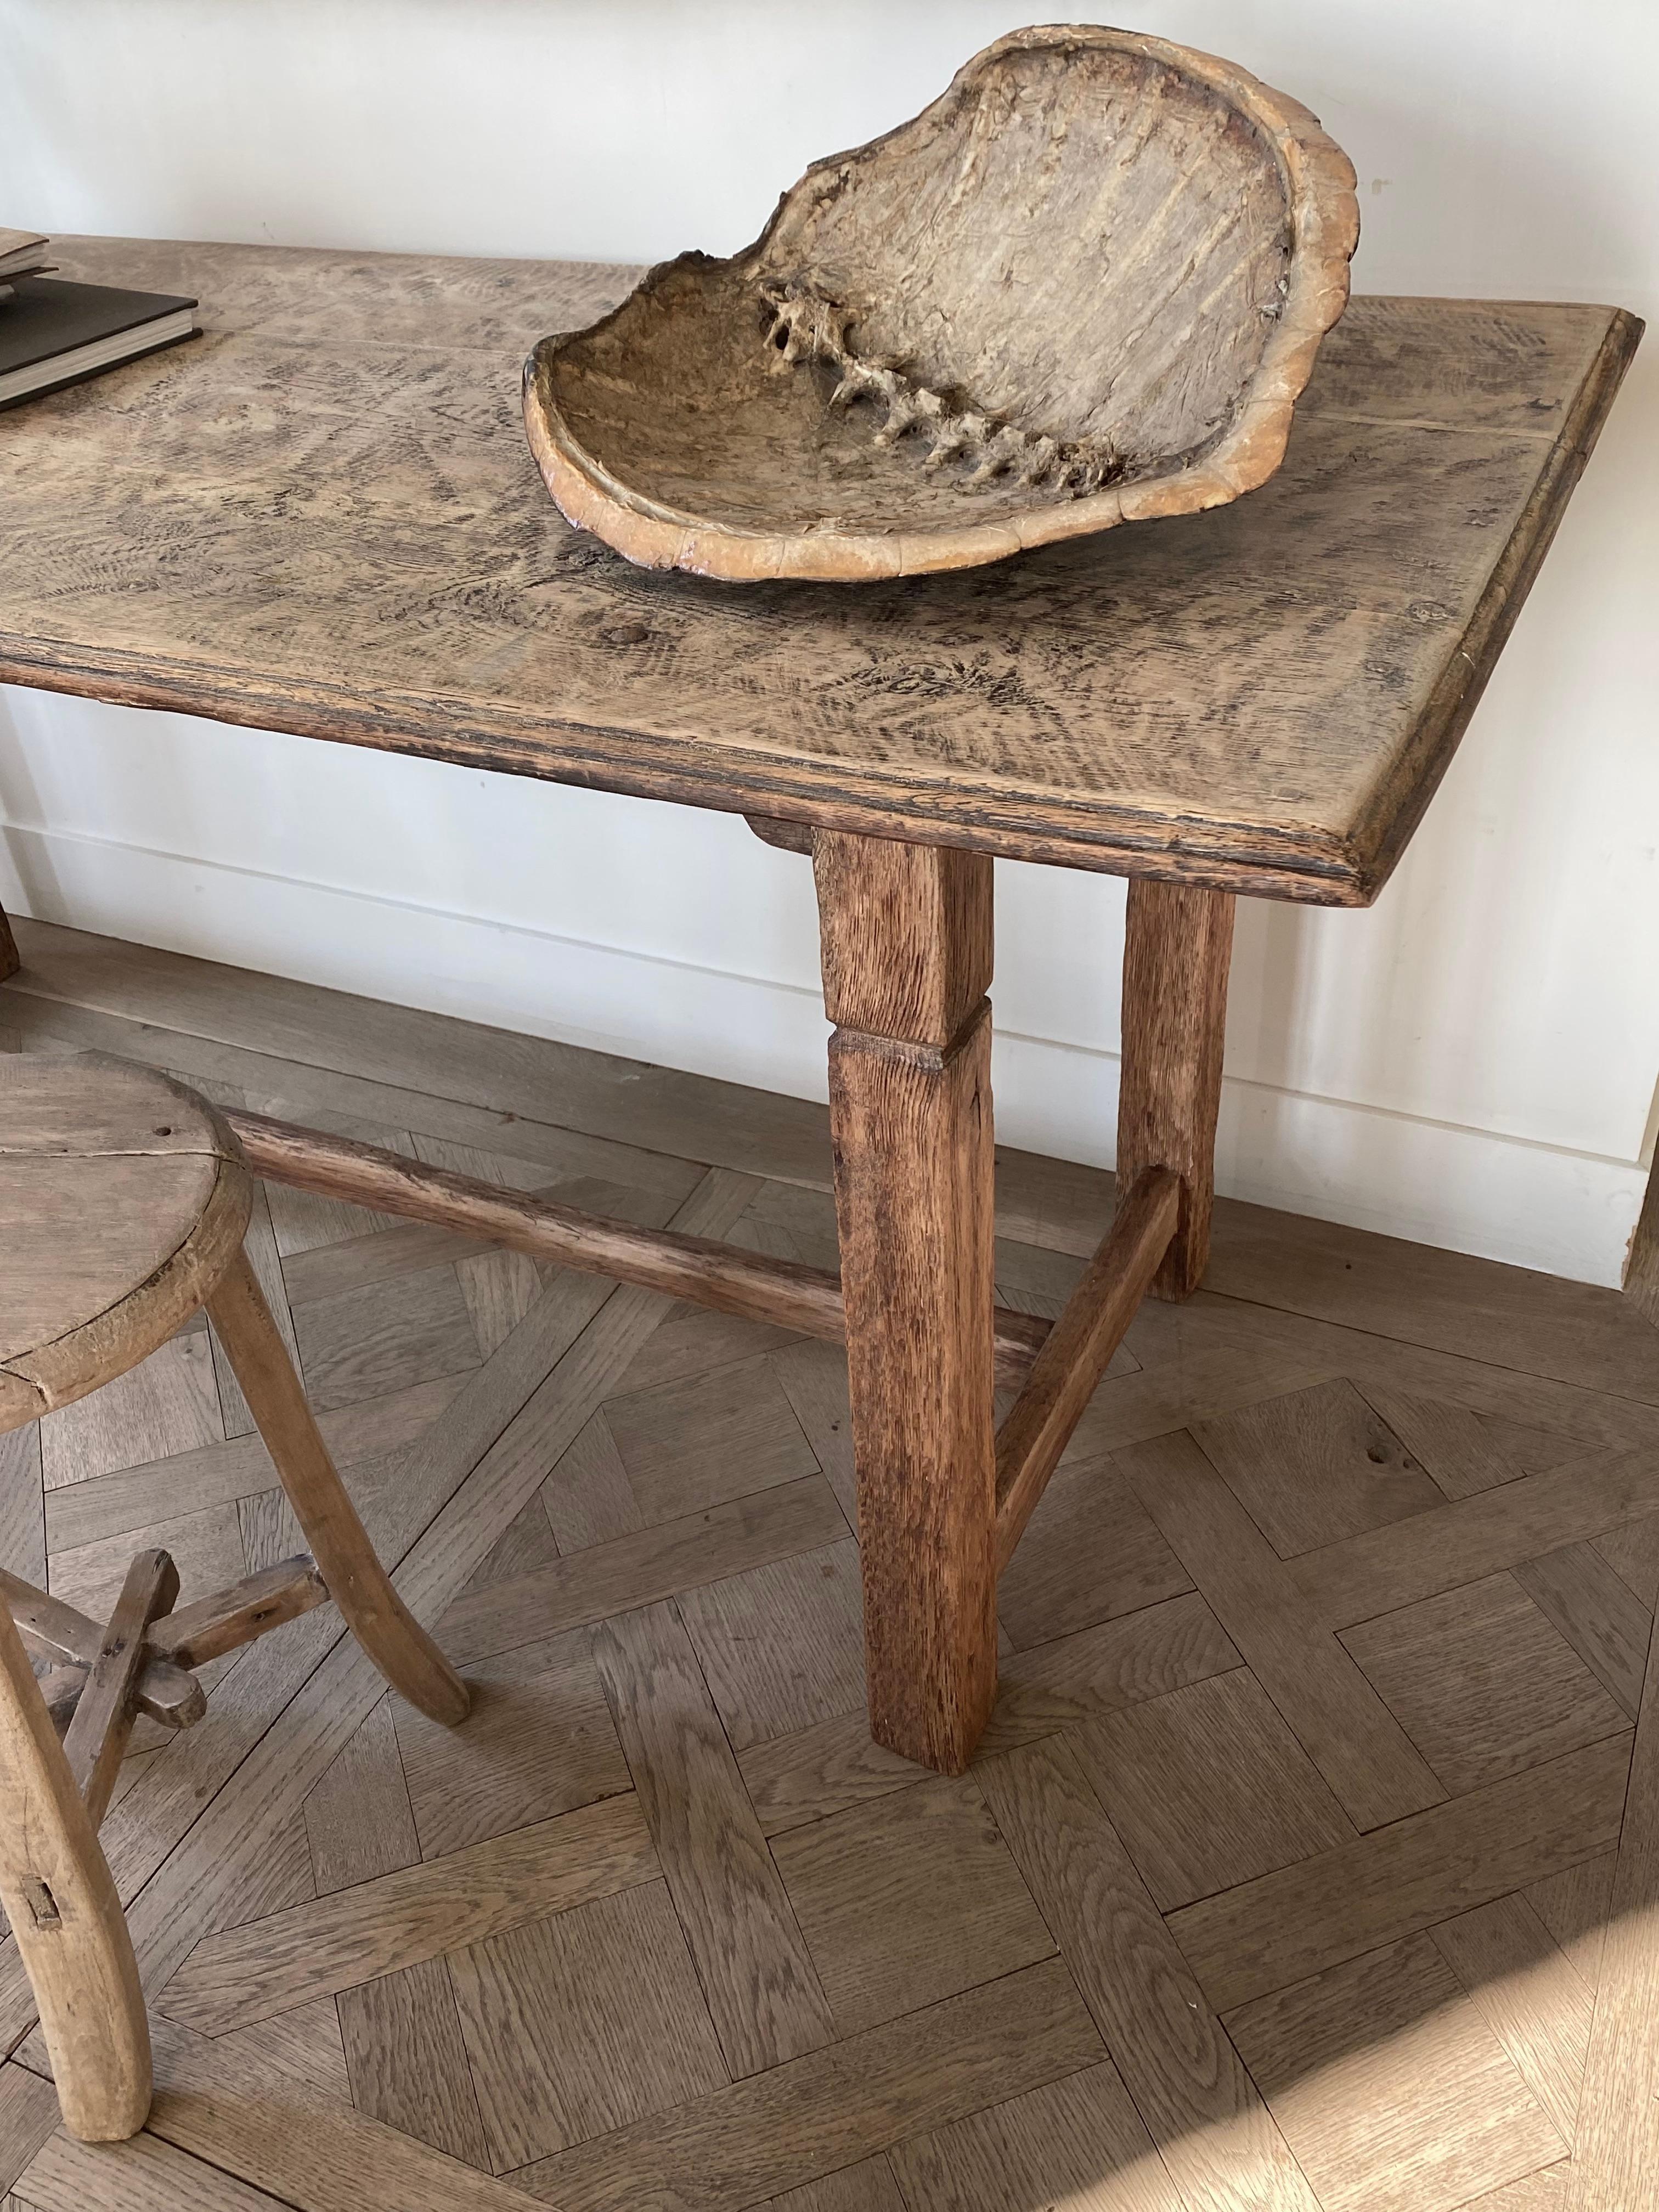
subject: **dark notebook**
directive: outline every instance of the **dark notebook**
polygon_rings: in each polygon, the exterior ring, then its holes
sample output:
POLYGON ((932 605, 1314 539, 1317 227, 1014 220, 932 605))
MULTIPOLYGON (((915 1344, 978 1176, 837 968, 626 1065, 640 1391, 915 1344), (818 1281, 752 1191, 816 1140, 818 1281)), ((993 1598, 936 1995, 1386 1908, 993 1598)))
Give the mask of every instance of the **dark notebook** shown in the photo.
POLYGON ((17 278, 11 298, 0 302, 0 408, 73 381, 193 334, 196 301, 35 276, 17 278))

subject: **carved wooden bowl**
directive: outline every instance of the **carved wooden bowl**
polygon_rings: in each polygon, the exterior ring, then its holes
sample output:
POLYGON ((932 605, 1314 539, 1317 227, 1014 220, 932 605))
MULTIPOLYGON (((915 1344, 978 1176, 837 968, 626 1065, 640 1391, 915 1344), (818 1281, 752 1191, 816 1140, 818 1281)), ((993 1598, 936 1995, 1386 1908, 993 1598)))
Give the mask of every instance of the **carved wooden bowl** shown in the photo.
POLYGON ((752 246, 725 261, 691 252, 653 270, 619 308, 584 331, 544 339, 526 365, 525 410, 532 451, 560 510, 635 562, 724 578, 870 579, 981 563, 1056 539, 1221 504, 1262 483, 1278 465, 1321 338, 1345 307, 1358 220, 1352 165, 1306 110, 1229 63, 1148 36, 1085 26, 1018 31, 978 55, 921 116, 866 146, 810 167, 752 246))

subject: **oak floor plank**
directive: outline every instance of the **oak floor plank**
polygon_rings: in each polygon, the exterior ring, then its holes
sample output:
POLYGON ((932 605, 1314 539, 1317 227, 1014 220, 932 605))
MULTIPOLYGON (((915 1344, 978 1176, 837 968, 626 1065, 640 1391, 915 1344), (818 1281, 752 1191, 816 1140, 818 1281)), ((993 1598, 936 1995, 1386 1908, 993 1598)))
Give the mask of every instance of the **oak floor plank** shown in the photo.
POLYGON ((1374 1381, 1367 1384, 1363 1394, 1369 1404, 1448 1498, 1463 1498, 1502 1484, 1527 1471, 1504 1455, 1491 1430, 1468 1407, 1442 1401, 1424 1399, 1374 1381))
POLYGON ((1622 1827, 1620 1834, 1566 2203, 1570 2212, 1617 2212, 1652 2201, 1659 2191, 1659 1667, 1650 1649, 1644 1680, 1622 1827))
POLYGON ((856 1476, 854 1461, 848 1379, 845 1349, 840 1345, 806 1340, 773 1354, 770 1362, 824 1475, 835 1492, 849 1527, 856 1528, 856 1476))
POLYGON ((1582 1455, 1582 1440, 1577 1434, 1564 1434, 1545 1427, 1510 1420, 1486 1410, 1474 1415, 1482 1431, 1508 1464, 1522 1475, 1546 1473, 1582 1455))
POLYGON ((239 1514, 235 1505, 220 1505, 201 1509, 51 1554, 48 1564, 49 1590, 96 1620, 106 1620, 118 1597, 128 1564, 137 1551, 151 1547, 168 1551, 180 1576, 180 1602, 189 1602, 238 1580, 248 1571, 239 1514))
POLYGON ((319 1410, 392 1393, 431 1378, 469 1370, 483 1364, 479 1346, 454 1267, 442 1265, 384 1282, 295 1304, 293 1313, 307 1396, 319 1410))
POLYGON ((772 1559, 817 1549, 845 1537, 848 1525, 823 1479, 815 1475, 577 1551, 544 1568, 456 1600, 440 1618, 434 1632, 451 1659, 464 1663, 674 1595, 679 1590, 726 1577, 772 1559))
POLYGON ((485 1357, 496 1349, 528 1312, 544 1287, 544 1273, 528 1255, 516 1250, 498 1249, 465 1256, 454 1263, 454 1271, 480 1353, 485 1357))
MULTIPOLYGON (((1009 1657, 1003 1664, 996 1705, 975 1758, 1035 1741, 1099 1713, 1156 1697, 1240 1664, 1238 1654, 1201 1598, 1188 1595, 1009 1657)), ((854 1712, 740 1753, 739 1767, 764 1831, 774 1835, 923 1780, 926 1770, 872 1742, 862 1714, 854 1712)))
POLYGON ((1428 1938, 1419 1936, 1351 1961, 1227 2014, 1229 2027, 1326 2212, 1444 2212, 1559 2159, 1566 2147, 1498 2039, 1428 1938))
POLYGON ((1615 1569, 1620 1577, 1649 1610, 1659 1605, 1659 1511, 1648 1511, 1595 1537, 1594 1547, 1615 1569))
POLYGON ((771 1850, 843 2036, 908 2013, 1054 1954, 1054 1943, 973 1779, 931 1777, 911 1789, 773 1838, 771 1850))
POLYGON ((664 1884, 653 1881, 520 1925, 452 1954, 449 1964, 495 2171, 506 2172, 726 2086, 727 2074, 682 1929, 664 1884))
POLYGON ((1329 1223, 1297 1218, 1236 1202, 1218 1211, 1209 1283, 1216 1291, 1297 1311, 1404 1342, 1586 1385, 1599 1391, 1659 1402, 1659 1336, 1614 1291, 1329 1223))
POLYGON ((155 2010, 200 2034, 218 2036, 576 1905, 658 1877, 657 1861, 636 1800, 632 1795, 607 1800, 440 1859, 406 1868, 252 1923, 204 1937, 153 2002, 155 2010))
POLYGON ((1566 1546, 1513 1569, 1515 1579, 1570 1644, 1630 1718, 1636 1717, 1651 1630, 1651 1614, 1601 1550, 1589 1543, 1566 1546))
POLYGON ((538 1494, 560 1552, 566 1554, 643 1529, 645 1522, 602 1411, 595 1413, 558 1460, 538 1494))
MULTIPOLYGON (((1556 1439, 1613 1453, 1659 1444, 1659 1408, 1637 1399, 1608 1395, 1580 1382, 1429 1347, 1393 1337, 1202 1290, 1181 1306, 1140 1311, 1127 1339, 1151 1375, 1206 1358, 1253 1358, 1270 1386, 1252 1391, 1239 1384, 1238 1405, 1316 1382, 1346 1376, 1364 1392, 1376 1385, 1419 1398, 1462 1406, 1474 1413, 1515 1464, 1539 1472, 1563 1463, 1556 1439)), ((1128 1393, 1135 1377, 1108 1386, 1115 1395, 1128 1393)))
POLYGON ((1170 1915, 1170 1929, 1212 2003, 1224 2012, 1605 1852, 1620 1833, 1631 1741, 1621 1735, 1401 1820, 1308 1860, 1170 1915))
POLYGON ((464 1590, 475 1590, 550 1565, 559 1555, 559 1548, 541 1496, 538 1492, 510 1523, 469 1578, 464 1590))
POLYGON ((59 2112, 52 2085, 12 2058, 0 2063, 0 2191, 9 2190, 46 2141, 58 2127, 59 2112))
POLYGON ((33 1422, 0 1435, 0 1567, 41 1588, 46 1582, 46 1540, 39 1424, 33 1422))
POLYGON ((818 1464, 767 1358, 763 1356, 607 1400, 605 1418, 643 1516, 650 1523, 816 1474, 818 1464))
POLYGON ((1044 1744, 988 1759, 981 1771, 986 1796, 1149 2133, 1182 2195, 1196 2205, 1266 2203, 1284 2212, 1318 2212, 1316 2202, 1220 2022, 1211 2010, 1073 1755, 1065 1745, 1044 1744))
POLYGON ((343 2106, 350 2107, 352 2098, 337 1999, 330 1994, 217 2039, 219 2050, 232 2060, 253 2059, 261 2066, 289 2076, 343 2106))
POLYGON ((1101 2040, 1064 1967, 1053 1960, 733 2084, 731 2087, 521 2170, 512 2176, 516 2185, 568 2212, 611 2212, 619 2204, 650 2204, 662 2212, 735 2212, 869 2158, 898 2142, 1100 2061, 1101 2040))
POLYGON ((1367 1829, 1419 1810, 1445 1795, 1436 1776, 1360 1670, 1332 1635, 1310 1619, 1291 1572, 1192 1438, 1177 1433, 1119 1452, 1115 1462, 1355 1826, 1367 1829))
POLYGON ((1116 1452, 1276 1397, 1297 1388, 1315 1386, 1331 1379, 1336 1361, 1330 1353, 1277 1352, 1273 1346, 1253 1341, 1199 1346, 1191 1355, 1163 1359, 1146 1358, 1141 1370, 1101 1382, 1079 1423, 1067 1454, 1073 1462, 1116 1452))
POLYGON ((902 2184, 907 2212, 1009 2212, 1012 2207, 1065 2207, 1065 2212, 1185 2212, 1184 2201, 1158 2155, 1115 2068, 1108 2061, 898 2145, 887 2155, 902 2184))
MULTIPOLYGON (((47 1493, 45 1504, 47 1547, 55 1553, 148 1525, 180 1511, 236 1502, 269 1489, 276 1480, 276 1471, 261 1439, 249 1436, 129 1468, 47 1493)), ((323 1413, 318 1427, 341 1470, 411 1445, 438 1419, 467 1379, 464 1374, 418 1383, 406 1391, 323 1413)))
MULTIPOLYGON (((805 1341, 797 1332, 683 1300, 672 1309, 639 1352, 622 1379, 621 1395, 653 1389, 671 1382, 693 1380, 717 1369, 744 1364, 805 1341)), ((729 1241, 737 1242, 744 1224, 740 1220, 729 1241)))
POLYGON ((1453 1502, 1435 1511, 1364 1534, 1299 1558, 1289 1570, 1310 1613, 1340 1628, 1515 1567, 1566 1545, 1597 1537, 1624 1522, 1659 1512, 1659 1450, 1644 1448, 1612 1456, 1600 1450, 1569 1461, 1561 1467, 1453 1502))
POLYGON ((594 1656, 670 1893, 686 1932, 727 2066, 734 2078, 752 2075, 814 2051, 833 2039, 836 2027, 788 1895, 767 1848, 684 1628, 672 1604, 663 1602, 615 1617, 594 1634, 594 1656))
POLYGON ((819 1188, 798 1181, 766 1181, 733 1233, 754 1249, 835 1271, 839 1266, 839 1232, 834 1196, 828 1185, 819 1188))
POLYGON ((465 1727, 453 1730, 432 1721, 401 1699, 392 1699, 397 1742, 422 1856, 431 1859, 630 1790, 629 1777, 585 1632, 579 1631, 466 1669, 473 1699, 465 1727))
POLYGON ((187 1327, 135 1367, 90 1395, 45 1416, 40 1425, 42 1471, 48 1492, 197 1447, 223 1443, 225 1433, 205 1322, 187 1327))
POLYGON ((353 2096, 357 2110, 463 2161, 488 2171, 490 2162, 449 1975, 441 1959, 422 1961, 337 1993, 336 2002, 353 2096))
POLYGON ((244 1555, 248 1573, 264 1572, 307 1549, 303 1531, 285 1493, 279 1486, 238 1501, 237 1510, 244 1555))
POLYGON ((1611 1850, 1536 1881, 1522 1893, 1575 1969, 1588 1994, 1593 1997, 1599 1984, 1601 1950, 1610 1912, 1616 1853, 1611 1850))
POLYGON ((1551 2118, 1566 2147, 1572 2142, 1590 2032, 1594 1997, 1522 1893, 1503 1898, 1431 1929, 1431 1939, 1510 2057, 1538 2103, 1551 2118))
POLYGON ((878 2155, 780 2194, 769 2201, 769 2212, 908 2212, 887 2156, 878 2155))
POLYGON ((302 1801, 302 1811, 318 1895, 330 1895, 417 1863, 421 1853, 389 1696, 378 1702, 302 1801))
POLYGON ((1498 1574, 1346 1630, 1340 1638, 1450 1793, 1458 1796, 1627 1728, 1630 1718, 1512 1575, 1498 1574))
POLYGON ((158 2087, 148 2132, 242 2179, 266 2185, 300 2212, 526 2212, 523 2195, 489 2176, 396 2129, 374 2120, 262 2059, 240 2037, 208 2040, 158 2017, 152 2021, 158 2087))
POLYGON ((683 1592, 677 1601, 729 1741, 737 1753, 840 1715, 863 1710, 865 1696, 860 1591, 857 1547, 848 1537, 836 1544, 789 1557, 683 1592))
POLYGON ((1462 2209, 1464 2212, 1560 2212, 1565 2204, 1567 2180, 1571 2169, 1570 2161, 1565 2160, 1486 2194, 1462 2209))
POLYGON ((1287 1394, 1195 1425, 1193 1434, 1280 1556, 1287 1558, 1435 1507, 1443 1502, 1443 1494, 1349 1381, 1337 1380, 1287 1394))
POLYGON ((1191 1579, 1155 1524, 1111 1463, 1095 1460, 1057 1468, 998 1583, 998 1617, 1018 1648, 1026 1648, 1191 1589, 1191 1579))
POLYGON ((225 1899, 220 1925, 242 1925, 314 1899, 317 1890, 307 1833, 301 1809, 297 1807, 269 1832, 264 1855, 232 1898, 225 1899))
POLYGON ((33 2212, 285 2212, 280 2200, 145 2132, 119 2144, 82 2144, 60 2131, 49 2140, 19 2182, 19 2194, 33 2212))
POLYGON ((435 1224, 375 1215, 374 1228, 359 1235, 288 1255, 283 1263, 284 1278, 292 1304, 325 1299, 399 1275, 421 1273, 441 1264, 457 1265, 468 1257, 499 1249, 488 1239, 468 1236, 435 1224))
POLYGON ((1252 1674, 1242 1668, 1088 1723, 1071 1735, 1077 1757, 1162 1912, 1350 1840, 1357 1832, 1252 1674))
MULTIPOLYGON (((998 1237, 995 1247, 995 1269, 998 1301, 1011 1310, 1053 1321, 1058 1319, 1094 1250, 1079 1256, 1031 1243, 1006 1234, 998 1237)), ((1121 1343, 1104 1371, 1106 1377, 1137 1371, 1141 1363, 1127 1345, 1121 1343)))

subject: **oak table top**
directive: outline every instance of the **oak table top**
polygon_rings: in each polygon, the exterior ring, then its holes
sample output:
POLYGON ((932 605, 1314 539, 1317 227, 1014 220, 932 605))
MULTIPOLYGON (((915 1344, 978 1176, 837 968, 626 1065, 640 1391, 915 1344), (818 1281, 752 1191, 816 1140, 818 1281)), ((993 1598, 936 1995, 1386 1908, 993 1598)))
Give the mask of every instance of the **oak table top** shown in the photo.
POLYGON ((198 295, 204 337, 0 416, 0 679, 603 788, 1091 869, 1335 905, 1365 904, 1383 884, 1449 760, 1610 404, 1642 325, 1611 307, 1358 297, 1325 343, 1280 472, 1264 488, 1214 513, 1129 526, 971 571, 863 585, 729 584, 635 568, 558 517, 535 471, 519 414, 520 363, 540 336, 586 322, 623 295, 637 272, 611 267, 81 239, 58 242, 64 275, 198 295))

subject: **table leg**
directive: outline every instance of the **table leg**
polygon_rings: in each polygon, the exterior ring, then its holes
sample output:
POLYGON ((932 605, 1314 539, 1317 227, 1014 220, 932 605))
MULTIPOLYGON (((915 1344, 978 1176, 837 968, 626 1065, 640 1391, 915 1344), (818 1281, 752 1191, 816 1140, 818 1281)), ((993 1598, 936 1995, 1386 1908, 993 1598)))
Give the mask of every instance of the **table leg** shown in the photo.
POLYGON ((830 1046, 830 1106, 856 1468, 870 1723, 876 1741, 937 1771, 962 1771, 988 1719, 996 1680, 993 1364, 993 1128, 989 1085, 992 863, 986 856, 820 830, 814 850, 827 1014, 837 1024, 830 1046))
POLYGON ((1182 1177, 1179 1226, 1151 1287, 1165 1300, 1182 1300, 1197 1287, 1207 1261, 1213 1188, 1213 1153, 1221 1079, 1228 978, 1236 901, 1232 893, 1133 878, 1128 885, 1121 1016, 1121 1067, 1116 1170, 1118 1191, 1126 1192, 1146 1167, 1170 1167, 1182 1177))
POLYGON ((4 909, 0 907, 0 981, 18 972, 21 963, 4 909))

